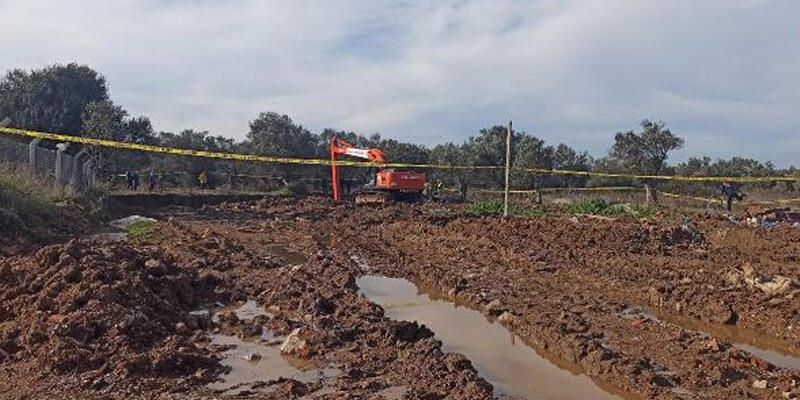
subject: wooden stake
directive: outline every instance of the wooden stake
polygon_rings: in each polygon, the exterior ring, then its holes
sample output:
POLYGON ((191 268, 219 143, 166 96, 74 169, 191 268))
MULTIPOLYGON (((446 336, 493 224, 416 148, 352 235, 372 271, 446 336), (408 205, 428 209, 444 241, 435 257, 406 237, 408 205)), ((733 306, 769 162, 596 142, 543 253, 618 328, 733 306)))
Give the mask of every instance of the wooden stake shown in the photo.
POLYGON ((504 201, 503 217, 507 217, 508 215, 509 187, 510 169, 511 138, 512 132, 512 121, 509 121, 507 129, 506 142, 505 172, 505 178, 504 201))

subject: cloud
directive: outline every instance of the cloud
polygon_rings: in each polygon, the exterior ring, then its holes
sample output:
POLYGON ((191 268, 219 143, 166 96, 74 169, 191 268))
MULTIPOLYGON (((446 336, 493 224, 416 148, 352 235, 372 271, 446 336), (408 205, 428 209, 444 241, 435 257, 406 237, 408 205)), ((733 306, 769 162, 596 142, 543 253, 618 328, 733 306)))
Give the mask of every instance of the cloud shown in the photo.
POLYGON ((77 3, 36 0, 21 1, 0 0, 0 48, 4 49, 0 69, 40 67, 49 63, 75 61, 86 63, 104 73, 110 81, 113 98, 133 114, 149 115, 158 129, 197 128, 242 139, 249 121, 261 111, 276 110, 315 130, 330 127, 384 135, 427 144, 461 140, 487 126, 514 119, 516 127, 538 135, 553 143, 564 142, 597 155, 606 153, 615 131, 631 129, 643 118, 662 119, 688 142, 677 159, 693 155, 741 155, 776 160, 781 166, 795 162, 797 138, 800 112, 800 3, 792 0, 588 0, 335 1, 327 2, 285 1, 88 0, 77 3))

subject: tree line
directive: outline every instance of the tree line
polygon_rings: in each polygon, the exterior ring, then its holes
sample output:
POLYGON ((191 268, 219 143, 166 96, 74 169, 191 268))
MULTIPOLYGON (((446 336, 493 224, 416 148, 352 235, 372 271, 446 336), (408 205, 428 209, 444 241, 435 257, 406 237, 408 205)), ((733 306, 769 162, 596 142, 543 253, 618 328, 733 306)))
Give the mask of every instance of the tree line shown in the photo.
MULTIPOLYGON (((0 82, 0 118, 9 117, 15 127, 34 130, 188 149, 309 158, 327 158, 329 154, 329 138, 334 135, 357 146, 382 149, 390 162, 422 164, 504 166, 506 127, 499 125, 481 129, 461 143, 448 142, 429 147, 384 137, 378 133, 368 135, 328 128, 315 133, 285 115, 270 111, 260 113, 249 122, 246 138, 240 141, 203 131, 187 129, 179 132, 157 131, 147 116, 132 116, 110 98, 106 78, 88 66, 71 63, 27 71, 17 69, 7 72, 0 82)), ((600 159, 564 144, 551 145, 541 138, 523 131, 513 131, 511 164, 516 167, 652 174, 678 174, 694 176, 752 176, 797 175, 795 167, 780 170, 771 163, 743 157, 713 160, 709 157, 695 157, 676 165, 668 165, 669 153, 684 146, 684 139, 669 130, 663 122, 644 120, 637 131, 616 132, 610 152, 600 159)), ((267 176, 289 183, 303 179, 323 181, 328 177, 328 168, 317 166, 246 163, 95 148, 93 152, 101 175, 110 176, 134 169, 141 172, 153 171, 176 184, 193 184, 199 171, 208 171, 215 185, 253 185, 253 180, 235 178, 242 175, 267 176)), ((511 183, 517 188, 574 187, 650 183, 618 179, 514 172, 511 183)), ((427 172, 450 186, 495 188, 503 185, 502 169, 494 170, 439 170, 427 172)), ((355 181, 366 180, 371 171, 361 168, 344 168, 343 177, 355 181)))

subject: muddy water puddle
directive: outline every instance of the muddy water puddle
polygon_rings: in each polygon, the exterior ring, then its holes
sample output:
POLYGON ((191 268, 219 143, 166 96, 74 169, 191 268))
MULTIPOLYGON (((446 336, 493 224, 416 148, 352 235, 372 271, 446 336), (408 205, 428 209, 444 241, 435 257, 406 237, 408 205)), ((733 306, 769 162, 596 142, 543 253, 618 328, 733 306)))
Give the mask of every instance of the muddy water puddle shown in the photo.
MULTIPOLYGON (((229 367, 229 372, 221 375, 219 380, 208 385, 210 389, 230 395, 240 394, 245 391, 271 392, 270 383, 281 378, 292 379, 308 384, 320 382, 323 391, 340 374, 337 368, 318 368, 304 360, 282 355, 279 344, 286 338, 274 335, 271 331, 262 328, 261 336, 244 339, 234 336, 215 334, 210 335, 211 345, 226 349, 220 353, 222 366, 229 367)), ((211 308, 213 321, 218 321, 221 313, 232 312, 241 320, 251 320, 260 316, 272 317, 273 315, 260 306, 253 299, 225 306, 219 305, 211 308)))
POLYGON ((425 325, 433 331, 437 339, 443 342, 444 351, 457 352, 469 358, 481 376, 494 386, 496 395, 503 396, 515 395, 538 399, 564 400, 593 399, 621 399, 605 391, 587 376, 573 373, 547 360, 500 324, 492 323, 477 311, 457 306, 447 301, 433 299, 429 296, 421 293, 414 284, 404 279, 389 278, 377 275, 367 275, 356 279, 360 293, 383 307, 388 317, 400 320, 416 321, 425 325))
POLYGON ((238 319, 247 321, 259 316, 263 316, 271 318, 275 315, 269 312, 268 312, 254 300, 248 300, 245 302, 239 302, 228 305, 217 305, 210 308, 213 315, 212 320, 217 323, 220 315, 229 312, 233 312, 238 319))
POLYGON ((641 311, 634 309, 627 309, 618 315, 623 318, 634 318, 638 317, 650 319, 657 322, 669 323, 690 331, 699 333, 705 337, 722 339, 731 342, 733 346, 746 351, 757 357, 765 360, 778 367, 800 371, 800 356, 790 353, 787 349, 791 347, 783 342, 737 326, 722 325, 708 323, 691 318, 671 315, 660 312, 656 310, 641 311))
POLYGON ((305 383, 311 383, 320 382, 323 386, 329 383, 339 375, 339 370, 335 368, 316 368, 303 360, 282 356, 278 345, 268 346, 256 341, 243 340, 235 336, 219 335, 211 335, 211 345, 232 347, 221 354, 222 358, 221 364, 230 368, 229 372, 220 376, 221 380, 207 385, 210 389, 233 395, 238 394, 246 390, 253 391, 269 392, 269 383, 281 378, 292 379, 305 383))

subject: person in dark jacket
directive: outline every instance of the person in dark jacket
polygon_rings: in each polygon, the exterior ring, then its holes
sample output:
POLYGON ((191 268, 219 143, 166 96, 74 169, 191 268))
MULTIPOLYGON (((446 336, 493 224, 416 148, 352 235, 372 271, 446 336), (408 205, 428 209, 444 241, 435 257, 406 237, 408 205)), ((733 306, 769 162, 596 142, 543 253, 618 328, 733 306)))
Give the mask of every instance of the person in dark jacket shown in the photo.
POLYGON ((742 201, 744 199, 745 195, 741 193, 734 185, 729 182, 723 182, 722 187, 722 194, 726 201, 727 206, 727 210, 730 212, 732 209, 732 202, 734 199, 738 201, 742 201))

